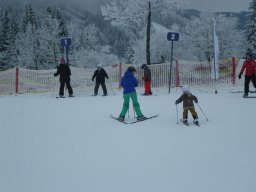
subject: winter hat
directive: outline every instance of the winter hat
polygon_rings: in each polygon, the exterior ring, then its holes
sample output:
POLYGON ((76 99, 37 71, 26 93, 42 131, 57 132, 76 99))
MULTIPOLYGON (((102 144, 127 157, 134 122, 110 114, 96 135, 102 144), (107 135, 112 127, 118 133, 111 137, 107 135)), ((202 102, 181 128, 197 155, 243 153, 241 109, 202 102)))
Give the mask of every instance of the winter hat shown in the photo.
POLYGON ((141 69, 146 69, 147 67, 146 63, 145 65, 144 63, 141 67, 141 69))
POLYGON ((60 60, 61 63, 65 63, 65 60, 63 56, 62 56, 60 60))
POLYGON ((182 91, 185 93, 189 93, 190 92, 189 87, 188 85, 183 85, 182 87, 182 91))
POLYGON ((127 69, 127 71, 134 72, 136 72, 136 70, 133 66, 129 66, 127 69))
POLYGON ((99 64, 98 63, 97 68, 102 68, 102 66, 103 65, 99 64))

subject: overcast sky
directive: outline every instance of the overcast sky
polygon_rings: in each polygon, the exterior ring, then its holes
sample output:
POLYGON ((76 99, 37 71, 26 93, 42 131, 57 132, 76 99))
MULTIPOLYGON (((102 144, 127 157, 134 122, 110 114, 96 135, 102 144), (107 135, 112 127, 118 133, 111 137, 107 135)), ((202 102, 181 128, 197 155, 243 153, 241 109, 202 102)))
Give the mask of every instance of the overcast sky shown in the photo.
POLYGON ((251 0, 188 0, 190 3, 189 7, 195 9, 204 10, 223 11, 230 11, 234 12, 247 11, 249 10, 249 3, 253 1, 251 0))
MULTIPOLYGON (((251 0, 187 0, 189 4, 188 6, 190 6, 187 8, 190 8, 202 10, 221 11, 228 11, 237 12, 244 11, 248 11, 249 6, 249 2, 253 1, 251 0)), ((105 2, 109 2, 112 0, 72 0, 73 1, 72 2, 76 1, 83 4, 88 6, 89 7, 99 7, 100 4, 104 4, 105 2)), ((71 1, 71 0, 65 0, 67 1, 71 1)))
MULTIPOLYGON (((237 12, 244 11, 248 11, 249 6, 249 2, 253 1, 251 0, 187 0, 189 4, 189 8, 197 9, 202 10, 221 11, 228 11, 237 12)), ((96 4, 96 6, 98 6, 106 2, 110 2, 112 0, 71 0, 73 1, 77 1, 81 3, 90 4, 96 4)))
MULTIPOLYGON (((249 2, 253 1, 251 0, 185 0, 189 2, 188 8, 198 9, 200 10, 221 11, 229 11, 233 12, 248 11, 249 6, 249 2)), ((23 2, 27 2, 31 1, 34 3, 43 2, 43 4, 48 4, 46 3, 51 2, 72 3, 72 5, 77 4, 80 8, 84 7, 88 9, 89 10, 99 10, 100 5, 106 3, 106 2, 110 2, 113 0, 0 0, 0 2, 8 2, 8 4, 14 4, 15 6, 15 1, 23 2)))

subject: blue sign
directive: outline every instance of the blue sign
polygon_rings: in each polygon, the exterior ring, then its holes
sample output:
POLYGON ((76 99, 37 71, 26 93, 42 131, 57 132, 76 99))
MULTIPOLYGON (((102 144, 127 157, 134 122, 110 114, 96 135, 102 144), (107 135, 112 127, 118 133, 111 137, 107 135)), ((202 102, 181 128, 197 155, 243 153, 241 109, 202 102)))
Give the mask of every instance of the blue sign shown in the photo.
POLYGON ((179 39, 179 33, 173 32, 168 32, 167 36, 167 40, 170 41, 178 41, 179 39))
POLYGON ((62 48, 63 47, 65 46, 68 47, 71 45, 71 38, 64 38, 62 39, 61 40, 61 44, 60 42, 62 48))

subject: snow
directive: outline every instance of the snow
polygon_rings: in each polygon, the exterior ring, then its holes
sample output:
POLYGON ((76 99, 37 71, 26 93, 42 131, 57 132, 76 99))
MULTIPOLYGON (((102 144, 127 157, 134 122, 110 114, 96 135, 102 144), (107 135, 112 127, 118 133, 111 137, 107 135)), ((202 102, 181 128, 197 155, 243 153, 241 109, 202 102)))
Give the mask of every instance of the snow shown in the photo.
MULTIPOLYGON (((209 120, 208 122, 197 104, 196 109, 199 116, 200 128, 192 124, 188 127, 182 124, 177 124, 176 108, 174 102, 182 94, 180 90, 171 89, 171 95, 165 89, 153 90, 158 96, 140 96, 143 90, 138 90, 138 97, 144 116, 159 114, 159 117, 142 122, 127 125, 110 118, 110 114, 118 115, 122 106, 122 95, 121 91, 106 97, 99 96, 93 97, 83 94, 78 95, 74 98, 57 99, 51 94, 9 96, 0 96, 0 112, 1 116, 0 133, 0 191, 7 192, 165 192, 169 191, 180 192, 254 192, 256 188, 256 157, 255 148, 256 144, 255 109, 256 99, 242 99, 242 93, 229 93, 233 90, 243 90, 242 87, 224 88, 218 89, 218 94, 214 94, 214 89, 206 88, 190 88, 192 93, 198 97, 200 106, 209 120)), ((181 119, 182 105, 178 104, 178 114, 181 119)), ((135 116, 130 108, 130 117, 135 116)), ((188 120, 192 121, 191 114, 188 120)))

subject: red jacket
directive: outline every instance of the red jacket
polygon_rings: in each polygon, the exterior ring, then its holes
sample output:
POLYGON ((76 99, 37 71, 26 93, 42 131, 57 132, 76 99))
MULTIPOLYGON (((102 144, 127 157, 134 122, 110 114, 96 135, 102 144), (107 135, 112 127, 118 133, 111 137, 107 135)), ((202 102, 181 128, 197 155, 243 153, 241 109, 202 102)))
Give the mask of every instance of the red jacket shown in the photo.
POLYGON ((244 69, 246 69, 245 75, 248 76, 252 76, 256 71, 256 62, 253 60, 248 60, 244 61, 244 62, 240 72, 241 76, 243 73, 244 69))

